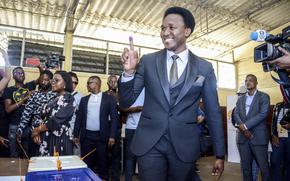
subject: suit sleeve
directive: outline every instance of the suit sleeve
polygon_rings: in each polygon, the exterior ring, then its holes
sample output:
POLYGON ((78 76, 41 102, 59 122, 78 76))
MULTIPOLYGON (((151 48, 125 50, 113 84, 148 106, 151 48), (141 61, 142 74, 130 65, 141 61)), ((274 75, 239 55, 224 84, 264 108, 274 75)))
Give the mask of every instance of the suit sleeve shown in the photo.
POLYGON ((259 113, 250 119, 248 121, 244 123, 248 129, 254 128, 256 126, 262 122, 266 120, 269 111, 270 105, 270 99, 268 95, 266 94, 262 94, 261 99, 259 102, 260 106, 259 113))
POLYGON ((120 77, 119 82, 119 99, 120 107, 123 108, 129 108, 135 101, 138 97, 139 95, 142 91, 144 87, 144 78, 145 68, 144 61, 144 57, 142 57, 138 66, 137 72, 136 72, 133 80, 126 82, 122 82, 120 77))
POLYGON ((74 128, 73 135, 75 138, 79 138, 80 130, 82 123, 83 114, 83 110, 84 106, 83 105, 84 103, 83 98, 82 98, 79 105, 79 109, 76 112, 76 118, 74 128))
POLYGON ((232 113, 235 115, 233 115, 235 122, 235 123, 239 124, 243 122, 242 121, 239 114, 239 109, 241 105, 241 98, 243 97, 239 97, 239 99, 237 101, 235 111, 232 113))
POLYGON ((118 119, 117 104, 115 100, 112 96, 108 96, 110 97, 110 115, 111 123, 110 134, 110 138, 115 138, 117 133, 118 123, 119 125, 118 119))
POLYGON ((205 113, 207 121, 209 128, 210 134, 212 137, 215 154, 218 157, 224 157, 225 153, 224 140, 224 135, 223 124, 220 110, 220 106, 218 100, 217 90, 216 79, 212 66, 209 68, 211 68, 205 79, 202 92, 202 99, 204 103, 205 107, 205 113))

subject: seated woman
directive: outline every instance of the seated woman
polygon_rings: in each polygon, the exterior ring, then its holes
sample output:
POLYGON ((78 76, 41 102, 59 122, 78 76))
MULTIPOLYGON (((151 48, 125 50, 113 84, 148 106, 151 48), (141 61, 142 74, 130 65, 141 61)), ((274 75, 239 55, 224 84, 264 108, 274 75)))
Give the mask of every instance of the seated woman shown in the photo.
POLYGON ((54 75, 51 83, 52 87, 52 91, 57 92, 57 97, 55 98, 44 106, 42 118, 43 118, 43 124, 33 129, 32 135, 34 142, 40 144, 40 148, 39 151, 41 156, 53 156, 56 151, 60 155, 73 155, 73 127, 72 127, 74 120, 73 120, 76 108, 76 106, 74 102, 74 98, 71 94, 72 90, 73 90, 71 77, 66 71, 57 71, 54 75))

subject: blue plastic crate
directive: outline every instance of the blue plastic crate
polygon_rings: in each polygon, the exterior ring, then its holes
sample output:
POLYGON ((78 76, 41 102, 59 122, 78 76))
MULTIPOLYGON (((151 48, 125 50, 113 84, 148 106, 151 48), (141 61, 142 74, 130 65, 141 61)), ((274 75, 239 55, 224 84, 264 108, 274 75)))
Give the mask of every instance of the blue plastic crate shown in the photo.
POLYGON ((97 175, 96 177, 95 173, 88 168, 83 168, 79 169, 70 169, 58 171, 54 170, 55 171, 44 171, 34 172, 30 172, 26 174, 26 181, 101 181, 101 180, 97 175))

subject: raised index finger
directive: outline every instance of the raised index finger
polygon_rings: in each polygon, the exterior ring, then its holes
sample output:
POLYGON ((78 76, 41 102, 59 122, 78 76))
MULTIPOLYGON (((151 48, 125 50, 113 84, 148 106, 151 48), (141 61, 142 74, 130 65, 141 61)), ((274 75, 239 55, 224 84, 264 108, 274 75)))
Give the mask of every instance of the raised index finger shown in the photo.
POLYGON ((134 52, 134 48, 133 39, 131 35, 129 38, 129 46, 130 50, 133 50, 134 52))

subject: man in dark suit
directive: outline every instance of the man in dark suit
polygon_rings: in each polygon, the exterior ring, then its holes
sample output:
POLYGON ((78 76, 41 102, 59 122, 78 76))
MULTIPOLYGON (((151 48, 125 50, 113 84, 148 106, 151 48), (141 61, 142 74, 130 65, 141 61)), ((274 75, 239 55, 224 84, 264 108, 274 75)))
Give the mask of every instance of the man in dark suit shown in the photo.
POLYGON ((199 135, 197 121, 196 121, 199 104, 201 97, 205 105, 205 111, 207 118, 210 131, 215 149, 216 160, 212 171, 212 175, 221 176, 224 166, 224 135, 221 114, 218 101, 216 79, 212 65, 208 62, 198 57, 188 50, 186 44, 186 39, 190 36, 194 29, 195 24, 193 15, 186 9, 179 7, 173 7, 166 10, 163 19, 160 33, 165 49, 151 54, 144 55, 138 64, 138 53, 134 50, 132 37, 130 40, 130 49, 125 48, 121 58, 124 69, 120 79, 119 87, 120 95, 119 100, 122 108, 126 108, 133 104, 144 87, 146 90, 145 95, 144 108, 137 128, 134 135, 131 146, 131 150, 139 158, 137 158, 141 181, 163 181, 167 180, 172 181, 180 181, 191 180, 194 170, 194 162, 200 157, 199 135))
POLYGON ((270 177, 268 161, 268 148, 269 138, 268 131, 266 123, 269 110, 270 103, 270 99, 267 94, 257 90, 257 84, 258 84, 256 76, 252 74, 248 74, 245 81, 248 92, 244 95, 239 98, 236 104, 236 108, 234 112, 234 117, 238 125, 237 136, 237 140, 238 148, 240 155, 241 159, 241 163, 243 174, 243 180, 248 181, 252 180, 252 163, 255 159, 262 173, 262 179, 265 181, 270 180, 270 177))
POLYGON ((115 138, 117 130, 118 119, 117 110, 117 106, 115 100, 112 96, 105 94, 100 91, 101 85, 101 79, 97 76, 91 76, 88 80, 87 85, 87 90, 93 94, 86 96, 81 99, 77 116, 74 129, 74 140, 76 144, 80 143, 81 147, 81 155, 82 157, 86 155, 93 150, 96 149, 96 151, 91 154, 84 159, 85 163, 87 163, 88 167, 92 169, 96 166, 98 171, 96 171, 103 180, 106 180, 108 176, 108 155, 107 148, 112 147, 115 143, 115 138), (112 124, 108 123, 110 118, 111 123, 112 124))

